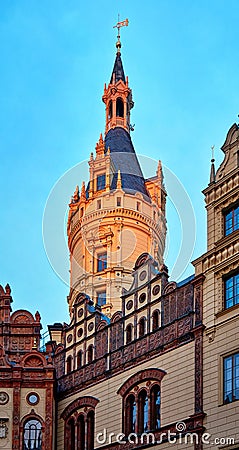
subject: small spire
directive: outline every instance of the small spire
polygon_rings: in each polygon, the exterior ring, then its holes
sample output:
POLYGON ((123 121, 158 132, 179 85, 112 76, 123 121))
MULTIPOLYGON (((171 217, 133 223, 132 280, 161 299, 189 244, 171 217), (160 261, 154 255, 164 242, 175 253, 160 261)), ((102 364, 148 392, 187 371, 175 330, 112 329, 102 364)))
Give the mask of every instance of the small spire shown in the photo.
POLYGON ((215 145, 213 145, 212 147, 211 145, 212 155, 211 163, 210 180, 210 184, 213 183, 215 183, 216 176, 215 173, 215 168, 214 161, 215 163, 214 155, 214 151, 215 145))
POLYGON ((121 174, 120 170, 118 170, 117 181, 117 189, 122 189, 122 183, 121 174))
POLYGON ((85 200, 86 198, 86 196, 85 183, 83 180, 82 184, 81 193, 81 198, 80 196, 81 200, 85 200))
POLYGON ((75 191, 73 195, 73 202, 75 203, 79 201, 79 187, 77 184, 75 191))

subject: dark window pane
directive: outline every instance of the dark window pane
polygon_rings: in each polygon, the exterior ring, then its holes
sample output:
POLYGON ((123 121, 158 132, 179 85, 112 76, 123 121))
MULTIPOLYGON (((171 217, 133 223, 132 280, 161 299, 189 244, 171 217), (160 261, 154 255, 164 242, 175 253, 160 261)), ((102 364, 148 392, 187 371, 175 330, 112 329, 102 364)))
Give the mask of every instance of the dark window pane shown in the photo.
POLYGON ((101 306, 105 305, 106 303, 106 292, 100 292, 102 293, 98 293, 97 298, 97 304, 101 306))
POLYGON ((224 374, 224 393, 223 397, 224 399, 224 403, 229 403, 235 400, 239 400, 239 353, 238 353, 231 356, 224 358, 224 363, 223 368, 224 374))
POLYGON ((97 191, 105 189, 106 179, 106 175, 105 174, 97 176, 97 191))
POLYGON ((225 280, 225 308, 229 308, 239 303, 239 274, 235 274, 225 280))
POLYGON ((105 270, 107 267, 107 253, 105 252, 103 253, 98 255, 97 262, 97 270, 98 272, 101 271, 105 270))
POLYGON ((233 207, 229 212, 225 214, 225 234, 226 236, 233 232, 234 231, 239 229, 239 206, 235 206, 237 207, 233 207))

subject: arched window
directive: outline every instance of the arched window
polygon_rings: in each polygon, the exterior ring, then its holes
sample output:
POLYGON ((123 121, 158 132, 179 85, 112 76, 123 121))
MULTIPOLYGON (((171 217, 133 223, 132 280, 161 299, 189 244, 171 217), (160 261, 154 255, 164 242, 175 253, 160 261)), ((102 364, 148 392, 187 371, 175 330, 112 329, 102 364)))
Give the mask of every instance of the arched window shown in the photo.
POLYGON ((141 337, 145 335, 146 329, 146 321, 145 317, 142 317, 139 321, 139 337, 141 337))
POLYGON ((77 420, 77 450, 85 450, 85 422, 83 414, 80 414, 77 420))
POLYGON ((87 450, 94 450, 94 411, 90 411, 87 416, 87 450))
POLYGON ((126 419, 125 426, 125 431, 126 435, 127 435, 136 431, 136 426, 137 412, 136 401, 134 395, 133 396, 132 394, 128 396, 126 400, 126 408, 125 421, 126 419))
POLYGON ((75 423, 73 418, 72 418, 68 421, 67 426, 67 450, 75 450, 75 423))
POLYGON ((138 430, 140 434, 149 430, 148 417, 148 398, 146 390, 142 390, 139 395, 138 400, 139 415, 139 419, 138 430))
POLYGON ((109 105, 108 114, 108 118, 111 119, 113 114, 112 100, 110 100, 109 105))
POLYGON ((68 356, 66 362, 66 369, 68 375, 72 370, 72 357, 70 356, 68 356))
POLYGON ((160 428, 160 407, 161 403, 160 386, 157 385, 152 388, 150 396, 151 410, 151 425, 150 429, 153 431, 161 429, 160 428))
POLYGON ((93 345, 91 344, 88 348, 87 355, 88 353, 88 363, 91 363, 93 360, 93 345))
POLYGON ((153 331, 154 331, 159 328, 159 311, 157 310, 155 310, 152 315, 152 327, 153 331))
POLYGON ((126 344, 130 343, 132 340, 132 328, 133 330, 132 324, 128 324, 126 328, 126 344))
POLYGON ((77 354, 77 369, 80 369, 82 365, 82 350, 79 350, 77 354))
POLYGON ((160 419, 161 397, 161 383, 163 378, 166 374, 166 372, 160 369, 152 368, 144 369, 136 373, 126 380, 119 389, 117 393, 122 396, 123 404, 123 433, 127 435, 134 432, 140 434, 151 431, 156 431, 160 429, 161 424, 160 419))
POLYGON ((41 450, 42 448, 42 427, 41 423, 37 420, 33 418, 28 420, 27 420, 24 425, 23 434, 23 450, 41 450))
POLYGON ((116 101, 116 116, 118 117, 122 117, 123 119, 124 115, 124 104, 122 98, 118 97, 116 101))

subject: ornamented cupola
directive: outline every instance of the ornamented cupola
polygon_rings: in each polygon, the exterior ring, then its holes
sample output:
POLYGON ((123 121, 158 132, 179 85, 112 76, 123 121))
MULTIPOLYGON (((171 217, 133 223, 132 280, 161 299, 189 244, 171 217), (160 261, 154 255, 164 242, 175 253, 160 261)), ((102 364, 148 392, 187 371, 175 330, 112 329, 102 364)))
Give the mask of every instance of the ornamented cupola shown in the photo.
POLYGON ((118 39, 116 45, 117 50, 116 57, 110 81, 107 87, 104 85, 104 93, 102 99, 106 106, 106 119, 105 134, 107 134, 110 129, 117 127, 121 127, 130 133, 130 111, 134 105, 132 98, 132 92, 128 84, 128 77, 125 77, 121 56, 120 27, 129 25, 127 18, 126 20, 117 24, 118 32, 118 39))
POLYGON ((140 254, 147 252, 156 260, 160 268, 164 262, 163 257, 165 245, 166 227, 165 208, 166 194, 164 186, 162 170, 160 161, 155 176, 145 180, 130 135, 130 111, 133 106, 132 93, 124 73, 120 52, 121 46, 119 31, 122 26, 127 26, 129 21, 117 22, 118 33, 117 50, 116 57, 109 85, 104 90, 103 100, 106 106, 106 126, 104 139, 101 133, 95 148, 95 152, 90 154, 89 165, 89 180, 87 184, 83 184, 80 192, 78 185, 70 201, 67 232, 70 255, 70 292, 68 298, 70 316, 74 315, 74 305, 80 292, 85 294, 93 301, 94 305, 99 305, 104 315, 111 316, 121 309, 121 301, 122 289, 129 289, 132 281, 131 275, 136 261, 140 254))

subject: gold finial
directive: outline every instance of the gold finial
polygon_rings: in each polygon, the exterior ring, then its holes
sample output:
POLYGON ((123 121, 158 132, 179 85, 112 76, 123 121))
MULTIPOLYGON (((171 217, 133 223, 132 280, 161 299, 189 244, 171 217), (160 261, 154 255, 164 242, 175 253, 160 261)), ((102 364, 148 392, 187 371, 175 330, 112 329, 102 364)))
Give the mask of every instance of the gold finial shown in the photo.
POLYGON ((116 28, 118 29, 118 33, 117 38, 118 39, 116 44, 117 52, 118 53, 120 53, 121 46, 120 37, 120 28, 124 26, 128 26, 128 22, 129 23, 128 19, 124 19, 126 20, 120 22, 120 16, 118 13, 118 20, 117 24, 112 28, 116 28))

